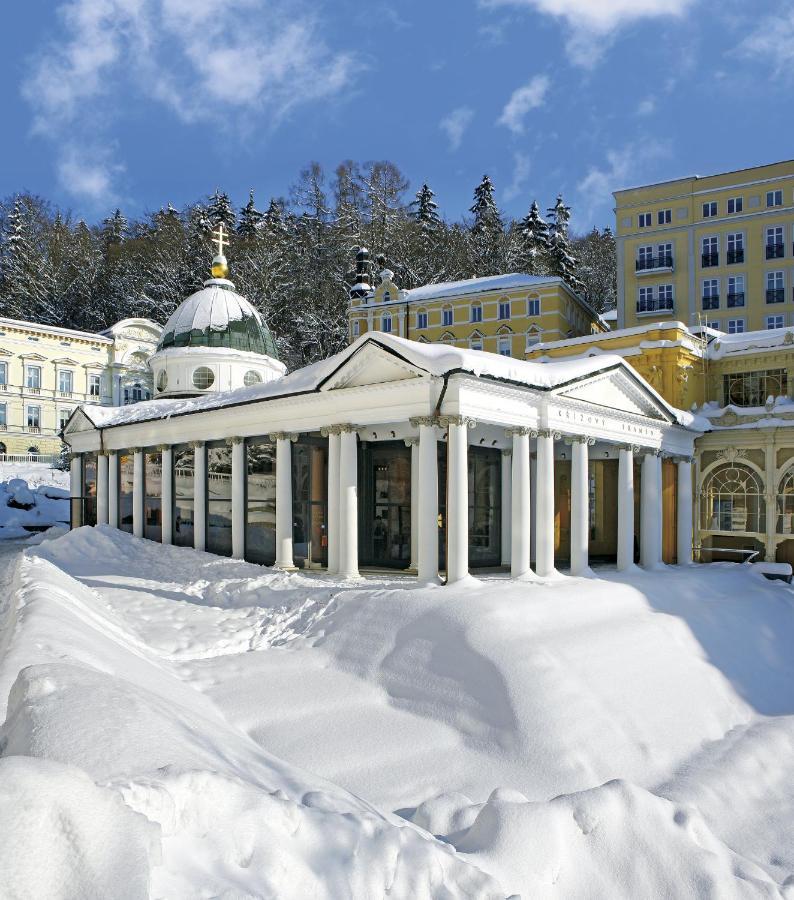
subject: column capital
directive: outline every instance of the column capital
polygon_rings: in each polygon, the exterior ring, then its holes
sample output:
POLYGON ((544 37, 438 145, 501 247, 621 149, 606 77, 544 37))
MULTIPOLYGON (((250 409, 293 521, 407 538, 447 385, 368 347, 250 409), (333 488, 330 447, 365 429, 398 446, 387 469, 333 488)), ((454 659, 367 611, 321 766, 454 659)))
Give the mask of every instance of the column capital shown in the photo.
POLYGON ((619 450, 628 452, 628 453, 636 456, 643 452, 643 448, 637 445, 631 444, 617 444, 619 450))
POLYGON ((340 433, 341 434, 357 433, 357 426, 350 423, 343 423, 338 426, 340 433))
POLYGON ((406 437, 404 440, 405 446, 410 447, 418 445, 419 441, 418 437, 406 437))
POLYGON ((438 419, 438 423, 442 428, 446 428, 452 425, 468 428, 472 428, 476 427, 477 423, 475 419, 469 417, 457 415, 458 416, 453 415, 451 416, 440 416, 438 419))
POLYGON ((512 456, 513 450, 512 452, 512 448, 501 449, 501 455, 504 457, 508 457, 512 456))
POLYGON ((144 449, 143 447, 137 446, 135 447, 130 447, 127 452, 134 455, 139 453, 143 453, 144 449))
POLYGON ((505 433, 508 437, 519 436, 524 436, 532 434, 532 429, 527 426, 513 426, 505 429, 505 433))
POLYGON ((595 438, 585 435, 571 435, 569 436, 565 436, 565 443, 569 445, 578 444, 583 444, 587 446, 594 446, 596 442, 595 438))
POLYGON ((244 443, 245 438, 238 436, 227 437, 225 441, 226 445, 230 447, 244 443))
POLYGON ((155 449, 159 452, 164 452, 172 449, 172 445, 168 444, 159 444, 161 445, 157 445, 155 449))
POLYGON ((340 434, 341 426, 337 425, 331 425, 327 426, 323 426, 320 430, 321 436, 326 437, 332 435, 336 435, 340 434))
POLYGON ((560 440, 563 436, 560 432, 550 429, 536 429, 531 431, 531 437, 536 438, 550 438, 554 441, 560 440))
POLYGON ((194 449, 202 449, 205 445, 205 441, 192 441, 187 445, 194 449))
POLYGON ((298 438, 298 434, 293 433, 284 431, 274 432, 269 434, 270 440, 275 442, 281 440, 287 440, 291 442, 296 442, 298 438))
POLYGON ((425 416, 411 417, 409 420, 410 425, 414 427, 425 426, 438 426, 439 422, 438 417, 430 415, 432 416, 425 416))
POLYGON ((683 463, 691 465, 694 463, 694 456, 677 455, 670 458, 674 461, 679 464, 683 463))

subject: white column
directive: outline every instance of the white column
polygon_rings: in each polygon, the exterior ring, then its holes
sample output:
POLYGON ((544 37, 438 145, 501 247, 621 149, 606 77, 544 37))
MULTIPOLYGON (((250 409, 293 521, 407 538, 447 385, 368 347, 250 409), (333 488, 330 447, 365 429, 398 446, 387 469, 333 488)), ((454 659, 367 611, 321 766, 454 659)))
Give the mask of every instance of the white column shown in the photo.
POLYGON ((536 571, 539 576, 546 577, 555 573, 554 562, 554 435, 548 431, 538 432, 537 443, 536 515, 535 533, 536 537, 536 571))
POLYGON ((333 426, 325 430, 328 437, 328 470, 327 507, 328 511, 327 536, 328 566, 327 570, 329 574, 338 574, 339 570, 340 524, 339 516, 340 480, 340 460, 341 438, 339 426, 333 426))
POLYGON ((617 569, 622 572, 634 566, 634 468, 633 447, 621 447, 619 454, 618 485, 618 525, 617 548, 617 569))
POLYGON ((108 458, 106 454, 99 454, 97 458, 97 524, 108 524, 108 458))
POLYGON ((512 578, 524 576, 530 571, 530 545, 531 523, 530 496, 530 463, 529 428, 519 427, 512 429, 512 440, 511 503, 511 548, 510 557, 512 578))
POLYGON ((244 559, 245 553, 246 508, 246 493, 247 471, 246 447, 243 439, 235 436, 231 439, 232 459, 232 479, 231 488, 232 510, 232 557, 239 559, 244 559))
POLYGON ((194 548, 202 551, 206 549, 207 501, 207 457, 205 444, 201 442, 194 442, 190 445, 194 448, 194 509, 193 513, 194 519, 194 548))
POLYGON ((501 566, 511 566, 512 544, 512 529, 511 525, 512 513, 512 449, 503 449, 501 455, 501 566))
POLYGON ((641 491, 641 517, 640 554, 642 567, 652 569, 658 566, 661 560, 661 503, 660 458, 653 452, 648 452, 643 456, 641 491))
POLYGON ((293 548, 292 472, 291 455, 292 434, 280 432, 270 436, 276 443, 276 554, 275 567, 285 569, 294 569, 293 548))
POLYGON ((352 425, 342 425, 340 441, 339 514, 339 574, 346 577, 354 577, 358 575, 358 500, 357 490, 358 486, 357 467, 357 435, 352 425))
POLYGON ((437 581, 438 575, 439 541, 438 516, 438 468, 437 441, 435 428, 436 422, 432 417, 423 417, 418 419, 412 419, 411 423, 419 426, 418 463, 417 529, 418 536, 417 557, 417 575, 420 582, 437 581))
POLYGON ((463 417, 447 417, 441 420, 448 426, 448 484, 447 507, 447 583, 451 584, 468 577, 468 429, 474 422, 463 417))
POLYGON ((143 450, 139 448, 135 448, 133 452, 133 534, 137 537, 143 537, 144 533, 144 455, 143 450))
POLYGON ((83 522, 83 498, 82 456, 78 454, 72 454, 70 461, 70 484, 71 506, 71 527, 76 528, 82 526, 83 522))
POLYGON ((161 539, 163 544, 173 544, 173 523, 174 501, 173 478, 173 448, 169 445, 163 445, 159 448, 161 453, 161 539))
POLYGON ((692 563, 693 513, 692 463, 689 459, 679 460, 677 467, 677 561, 678 565, 688 565, 692 563))
MULTIPOLYGON (((530 521, 534 524, 537 519, 537 491, 531 488, 530 493, 530 521)), ((530 455, 530 485, 537 485, 537 460, 536 455, 530 455)), ((530 544, 530 558, 531 562, 537 559, 536 546, 536 531, 534 527, 531 527, 530 544)))
POLYGON ((571 574, 580 576, 590 574, 589 561, 589 483, 588 464, 589 456, 588 447, 591 441, 586 438, 577 438, 572 445, 571 488, 571 574))
POLYGON ((115 528, 118 528, 119 510, 119 469, 118 456, 117 452, 113 451, 108 454, 108 524, 115 528))
POLYGON ((410 501, 411 505, 410 518, 410 559, 409 570, 418 571, 418 555, 419 537, 418 532, 419 510, 419 447, 418 438, 410 438, 405 441, 411 452, 410 487, 410 501))

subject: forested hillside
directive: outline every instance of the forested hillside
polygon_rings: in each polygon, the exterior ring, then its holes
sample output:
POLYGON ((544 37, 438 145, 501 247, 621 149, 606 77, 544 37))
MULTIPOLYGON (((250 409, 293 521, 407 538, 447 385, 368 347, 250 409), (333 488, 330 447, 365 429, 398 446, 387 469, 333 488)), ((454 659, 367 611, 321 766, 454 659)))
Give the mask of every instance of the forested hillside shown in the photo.
POLYGON ((239 210, 222 190, 179 211, 169 204, 137 221, 126 218, 122 209, 95 225, 53 208, 46 200, 23 192, 0 204, 0 315, 89 330, 103 329, 123 317, 145 316, 163 323, 185 296, 199 287, 208 273, 211 256, 210 232, 221 221, 234 234, 227 255, 236 287, 259 308, 276 336, 282 358, 291 368, 331 354, 345 345, 348 276, 355 246, 366 245, 374 255, 384 254, 401 287, 513 271, 562 276, 600 311, 615 304, 615 242, 609 227, 577 237, 569 233, 570 209, 560 197, 544 212, 534 201, 522 220, 505 220, 496 205, 494 185, 486 175, 476 187, 469 218, 456 222, 445 220, 427 183, 412 195, 407 180, 393 163, 384 161, 361 164, 345 160, 330 176, 315 162, 303 169, 286 197, 272 199, 260 209, 253 194, 239 210))

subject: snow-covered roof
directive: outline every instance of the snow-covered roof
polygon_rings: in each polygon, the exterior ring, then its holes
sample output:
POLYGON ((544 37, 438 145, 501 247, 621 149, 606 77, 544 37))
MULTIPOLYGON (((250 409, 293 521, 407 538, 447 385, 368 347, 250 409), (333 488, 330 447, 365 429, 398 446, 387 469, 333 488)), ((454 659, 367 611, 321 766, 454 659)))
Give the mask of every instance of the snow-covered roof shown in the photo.
MULTIPOLYGON (((96 427, 105 428, 195 413, 218 408, 260 402, 282 397, 318 391, 337 370, 367 345, 379 346, 429 375, 441 377, 457 373, 524 386, 540 390, 550 390, 609 369, 622 368, 635 380, 642 381, 633 368, 619 356, 607 354, 592 358, 546 362, 520 360, 483 351, 471 350, 443 344, 427 344, 379 332, 370 332, 363 335, 339 354, 300 369, 274 381, 232 391, 190 398, 141 402, 127 407, 84 407, 83 413, 96 427)), ((703 430, 707 427, 706 421, 671 406, 649 385, 643 382, 644 387, 678 424, 703 430)))
POLYGON ((536 287, 543 284, 563 282, 561 278, 554 276, 535 276, 519 273, 509 273, 501 275, 481 277, 455 281, 424 285, 403 292, 403 299, 411 302, 495 291, 536 287))
POLYGON ((225 279, 210 279, 204 282, 204 287, 184 300, 167 321, 158 346, 158 350, 174 346, 223 346, 265 354, 276 357, 275 344, 258 311, 243 297, 235 291, 233 283, 225 279), (227 342, 218 338, 223 334, 231 336, 227 342))
POLYGON ((790 328, 780 328, 754 331, 737 334, 720 334, 718 338, 711 342, 708 348, 707 355, 709 359, 714 360, 722 359, 726 356, 739 353, 745 353, 794 345, 794 331, 790 328))

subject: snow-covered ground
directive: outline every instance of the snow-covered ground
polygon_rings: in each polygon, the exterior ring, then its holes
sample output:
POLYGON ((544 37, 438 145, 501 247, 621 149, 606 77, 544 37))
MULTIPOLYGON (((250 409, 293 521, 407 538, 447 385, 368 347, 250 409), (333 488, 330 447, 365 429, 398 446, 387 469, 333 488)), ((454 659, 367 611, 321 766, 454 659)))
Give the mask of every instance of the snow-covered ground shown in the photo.
MULTIPOLYGON (((108 528, 82 529, 24 551, 0 632, 0 720, 8 697, 7 721, 0 731, 0 835, 0 896, 306 897, 355 898, 553 897, 558 898, 794 897, 794 590, 742 566, 723 564, 624 577, 605 569, 593 580, 563 578, 543 585, 490 576, 451 587, 421 587, 399 575, 348 582, 316 574, 287 574, 184 549, 157 546, 108 528)), ((7 544, 0 569, 18 548, 7 544)))
POLYGON ((27 537, 34 531, 69 522, 69 473, 55 469, 43 463, 15 463, 1 462, 0 467, 0 541, 27 537))

